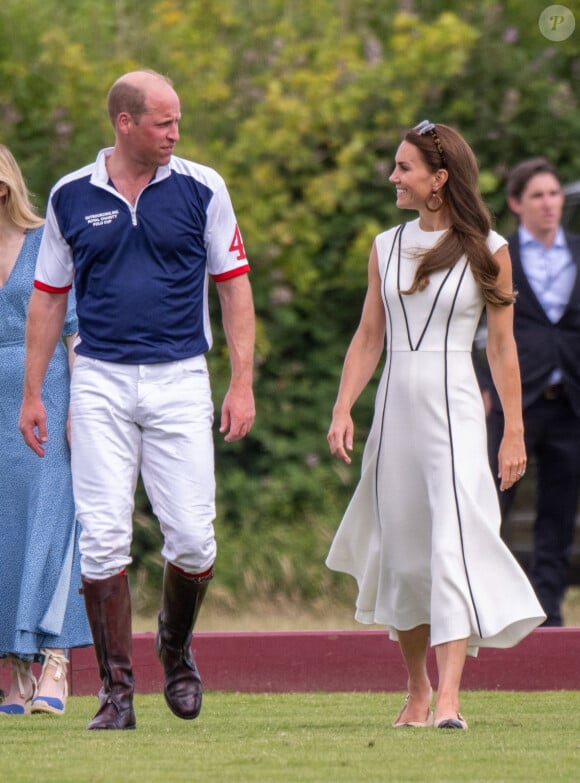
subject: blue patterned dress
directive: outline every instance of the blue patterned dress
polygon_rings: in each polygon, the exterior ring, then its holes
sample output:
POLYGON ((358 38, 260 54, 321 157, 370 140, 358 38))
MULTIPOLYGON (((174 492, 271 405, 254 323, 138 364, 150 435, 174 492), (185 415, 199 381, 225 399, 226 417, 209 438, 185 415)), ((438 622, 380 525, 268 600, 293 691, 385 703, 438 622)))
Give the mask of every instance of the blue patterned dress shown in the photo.
MULTIPOLYGON (((49 434, 45 457, 41 459, 26 446, 18 429, 24 370, 26 316, 42 229, 27 231, 22 249, 10 276, 0 291, 0 433, 2 440, 0 455, 0 657, 10 652, 32 661, 41 647, 65 648, 88 645, 92 642, 82 598, 79 594, 80 574, 78 547, 78 524, 75 517, 70 468, 70 457, 65 430, 69 399, 69 376, 67 352, 63 342, 59 343, 49 367, 43 389, 43 399, 47 410, 49 434)), ((73 297, 70 297, 64 334, 73 334, 77 328, 73 297)))

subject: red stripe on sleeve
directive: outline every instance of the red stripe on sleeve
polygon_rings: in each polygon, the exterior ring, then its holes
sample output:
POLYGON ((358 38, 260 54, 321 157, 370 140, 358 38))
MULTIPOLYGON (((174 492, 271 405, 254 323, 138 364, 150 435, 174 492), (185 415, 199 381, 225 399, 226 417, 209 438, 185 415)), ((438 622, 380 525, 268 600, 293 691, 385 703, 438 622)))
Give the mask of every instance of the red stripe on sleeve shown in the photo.
POLYGON ((221 282, 232 278, 249 272, 250 268, 249 264, 232 270, 230 270, 227 272, 216 275, 212 275, 212 279, 216 282, 221 282))
POLYGON ((60 294, 68 293, 72 289, 72 284, 65 287, 55 287, 47 285, 38 280, 34 280, 34 287, 38 289, 49 293, 60 294))

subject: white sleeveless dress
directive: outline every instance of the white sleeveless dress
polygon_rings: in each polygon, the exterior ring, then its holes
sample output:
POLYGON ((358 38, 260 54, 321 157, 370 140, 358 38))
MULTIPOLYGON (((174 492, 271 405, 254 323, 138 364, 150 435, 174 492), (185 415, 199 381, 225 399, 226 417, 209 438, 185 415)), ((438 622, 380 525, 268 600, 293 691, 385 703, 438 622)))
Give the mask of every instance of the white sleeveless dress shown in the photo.
MULTIPOLYGON (((374 419, 364 451, 361 478, 336 534, 326 561, 328 568, 354 575, 359 589, 355 618, 360 622, 385 624, 394 640, 398 630, 409 630, 421 624, 430 624, 432 645, 468 637, 470 654, 476 654, 479 647, 509 647, 515 645, 546 618, 525 574, 500 537, 500 509, 487 455, 485 413, 472 362, 472 342, 485 303, 464 257, 450 269, 433 274, 425 290, 409 295, 399 295, 411 285, 417 264, 415 251, 433 246, 445 232, 423 232, 416 220, 379 234, 376 243, 386 320, 386 363, 377 391, 374 419)), ((495 232, 489 234, 488 247, 493 254, 507 242, 495 232)))

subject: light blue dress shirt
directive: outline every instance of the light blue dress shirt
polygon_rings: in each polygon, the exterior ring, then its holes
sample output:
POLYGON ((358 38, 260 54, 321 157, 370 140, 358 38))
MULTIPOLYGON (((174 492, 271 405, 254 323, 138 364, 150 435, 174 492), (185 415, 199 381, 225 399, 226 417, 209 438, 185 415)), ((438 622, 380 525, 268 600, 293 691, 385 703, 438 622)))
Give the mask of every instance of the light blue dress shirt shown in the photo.
MULTIPOLYGON (((523 269, 535 295, 552 323, 558 322, 562 316, 569 301, 576 277, 577 270, 571 253, 566 243, 563 228, 558 228, 553 244, 548 247, 533 237, 528 230, 520 226, 519 231, 520 252, 523 269)), ((561 372, 556 368, 550 379, 550 383, 558 383, 561 379, 561 372)))

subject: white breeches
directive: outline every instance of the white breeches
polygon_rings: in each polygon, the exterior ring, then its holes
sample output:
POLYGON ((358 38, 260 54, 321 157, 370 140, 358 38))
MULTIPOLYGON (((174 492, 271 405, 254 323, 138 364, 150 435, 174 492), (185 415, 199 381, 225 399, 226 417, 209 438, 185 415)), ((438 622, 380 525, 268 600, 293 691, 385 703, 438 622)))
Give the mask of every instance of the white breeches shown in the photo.
POLYGON ((148 365, 125 365, 76 356, 71 387, 71 445, 73 484, 77 514, 82 528, 80 543, 82 574, 88 579, 103 579, 116 574, 131 562, 132 525, 135 489, 140 471, 154 514, 159 520, 164 540, 162 555, 168 561, 189 572, 202 573, 214 563, 216 552, 213 522, 215 516, 215 488, 212 426, 213 410, 207 365, 203 356, 167 363, 148 365))

